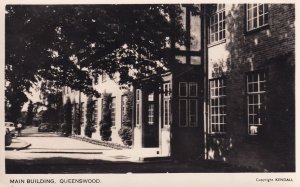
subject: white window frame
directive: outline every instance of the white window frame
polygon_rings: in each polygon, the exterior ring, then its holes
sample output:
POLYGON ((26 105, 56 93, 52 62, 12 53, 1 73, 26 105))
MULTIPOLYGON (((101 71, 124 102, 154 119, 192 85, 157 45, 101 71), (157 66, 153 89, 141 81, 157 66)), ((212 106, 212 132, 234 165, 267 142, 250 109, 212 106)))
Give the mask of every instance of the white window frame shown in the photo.
POLYGON ((227 95, 225 94, 226 84, 226 80, 224 77, 220 77, 222 78, 210 79, 209 89, 210 87, 210 114, 209 133, 212 134, 225 134, 226 132, 226 127, 227 123, 226 118, 227 114, 226 113, 226 109, 227 105, 226 100, 227 95), (213 100, 217 100, 218 104, 217 105, 213 105, 213 100), (225 100, 223 104, 224 105, 219 104, 221 99, 225 100), (220 94, 220 90, 224 90, 223 91, 222 95, 220 94), (224 113, 221 113, 221 108, 223 108, 224 113), (211 83, 213 83, 213 86, 211 86, 211 83))
POLYGON ((248 134, 252 136, 255 136, 259 134, 259 131, 256 130, 263 125, 262 120, 262 116, 259 116, 259 111, 263 111, 266 104, 262 102, 262 98, 265 96, 266 90, 266 84, 267 80, 265 71, 255 71, 247 74, 247 114, 248 130, 248 134), (250 84, 254 85, 257 84, 257 91, 252 91, 248 88, 250 88, 250 84), (257 76, 257 81, 255 81, 249 82, 249 76, 257 76), (250 97, 252 97, 253 96, 257 96, 257 102, 250 103, 250 97), (264 90, 261 89, 261 84, 264 84, 264 90), (257 117, 258 123, 255 123, 255 116, 257 117), (253 106, 252 110, 251 114, 249 109, 252 105, 252 108, 253 106), (257 107, 257 111, 255 111, 255 107, 257 107), (252 118, 252 120, 249 119, 252 118))
POLYGON ((268 25, 269 19, 269 5, 267 4, 263 4, 259 3, 261 4, 247 4, 246 7, 246 25, 247 31, 251 31, 265 26, 268 25), (256 23, 256 26, 254 26, 254 23, 256 23), (255 13, 256 15, 256 16, 254 15, 255 13), (262 12, 259 11, 261 10, 262 12))
POLYGON ((163 92, 164 90, 163 95, 163 122, 164 126, 169 126, 171 122, 171 108, 170 104, 171 96, 171 83, 169 82, 163 84, 163 92))
POLYGON ((209 43, 212 44, 221 41, 226 38, 226 23, 225 4, 217 4, 217 8, 215 12, 211 15, 209 19, 210 23, 209 28, 209 43))
POLYGON ((141 91, 140 89, 136 89, 136 126, 140 126, 141 124, 141 91))

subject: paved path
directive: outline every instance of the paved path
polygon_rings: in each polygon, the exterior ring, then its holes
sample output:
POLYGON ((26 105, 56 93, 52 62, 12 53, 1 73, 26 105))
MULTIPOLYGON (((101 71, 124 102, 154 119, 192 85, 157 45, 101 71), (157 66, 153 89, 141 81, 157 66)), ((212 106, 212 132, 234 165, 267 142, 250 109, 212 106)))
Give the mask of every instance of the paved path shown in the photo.
MULTIPOLYGON (((130 172, 137 173, 145 173, 188 172, 228 172, 239 171, 241 168, 232 168, 231 166, 209 161, 188 163, 161 162, 141 163, 139 161, 139 156, 132 150, 128 149, 120 150, 116 150, 106 147, 66 137, 61 137, 54 133, 38 133, 36 128, 23 130, 23 136, 18 138, 32 144, 29 148, 17 151, 5 151, 6 163, 6 173, 21 173, 25 174, 34 173, 126 173, 130 172)), ((243 167, 240 171, 245 171, 243 167)))
POLYGON ((23 150, 15 151, 5 151, 6 159, 15 160, 36 160, 40 159, 57 157, 64 158, 69 158, 85 160, 95 160, 118 161, 122 161, 137 162, 139 159, 139 157, 135 155, 133 151, 128 149, 124 150, 116 150, 105 146, 97 145, 67 137, 62 137, 55 133, 42 133, 37 131, 37 127, 29 127, 24 129, 21 137, 18 137, 18 139, 25 141, 32 145, 28 148, 23 150))

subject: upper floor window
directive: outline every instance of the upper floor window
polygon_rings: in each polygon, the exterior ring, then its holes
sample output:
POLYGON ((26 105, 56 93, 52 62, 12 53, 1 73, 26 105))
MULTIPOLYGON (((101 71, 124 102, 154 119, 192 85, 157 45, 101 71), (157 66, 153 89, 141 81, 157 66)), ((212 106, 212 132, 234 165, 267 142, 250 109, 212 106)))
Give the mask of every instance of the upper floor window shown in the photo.
POLYGON ((225 4, 218 4, 215 11, 210 17, 210 33, 209 37, 210 39, 210 43, 213 43, 221 40, 225 38, 225 4))
POLYGON ((269 13, 268 4, 247 4, 247 9, 246 13, 247 17, 247 31, 249 31, 268 25, 269 17, 269 13))
POLYGON ((261 71, 256 71, 258 72, 252 72, 247 75, 247 100, 248 122, 248 129, 249 135, 255 135, 259 134, 260 129, 263 124, 264 119, 265 101, 265 97, 266 87, 265 89, 266 81, 266 76, 265 72, 261 71))

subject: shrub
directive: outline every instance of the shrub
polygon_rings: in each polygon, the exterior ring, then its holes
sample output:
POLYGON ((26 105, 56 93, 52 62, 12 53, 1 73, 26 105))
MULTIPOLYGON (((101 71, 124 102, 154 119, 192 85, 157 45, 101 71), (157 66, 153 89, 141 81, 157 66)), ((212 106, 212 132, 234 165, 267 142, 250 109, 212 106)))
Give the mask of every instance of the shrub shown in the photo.
POLYGON ((111 128, 112 124, 111 113, 111 108, 110 108, 112 100, 111 94, 105 93, 103 94, 102 113, 102 119, 100 122, 100 132, 101 140, 106 141, 111 141, 111 135, 112 133, 111 128))
POLYGON ((96 123, 94 115, 95 113, 95 101, 92 100, 92 97, 89 97, 87 103, 86 121, 85 131, 85 135, 88 137, 91 137, 94 132, 96 131, 95 127, 96 123))
POLYGON ((81 131, 81 125, 82 119, 81 121, 82 116, 80 108, 80 105, 78 104, 74 104, 75 110, 74 119, 73 130, 74 134, 79 135, 80 135, 81 131))
POLYGON ((122 142, 126 145, 130 145, 128 146, 132 145, 132 143, 133 131, 131 127, 126 126, 122 126, 121 129, 119 129, 118 133, 122 140, 122 142))
POLYGON ((38 132, 55 132, 59 129, 59 125, 55 123, 41 123, 39 127, 38 128, 38 132))
POLYGON ((132 145, 133 130, 132 129, 132 119, 133 103, 133 94, 132 92, 128 90, 125 94, 126 94, 127 98, 124 104, 126 108, 125 109, 125 113, 122 120, 122 126, 118 133, 122 140, 125 145, 132 145))
POLYGON ((6 129, 5 138, 5 146, 9 146, 12 142, 12 137, 8 129, 6 129))

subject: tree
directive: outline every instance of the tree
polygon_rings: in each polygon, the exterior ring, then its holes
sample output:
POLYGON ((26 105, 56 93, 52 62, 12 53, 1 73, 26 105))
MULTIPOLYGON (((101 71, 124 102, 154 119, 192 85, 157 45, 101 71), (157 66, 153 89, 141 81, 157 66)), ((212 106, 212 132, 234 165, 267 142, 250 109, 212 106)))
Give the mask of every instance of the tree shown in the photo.
POLYGON ((129 83, 139 78, 166 71, 166 68, 170 67, 172 51, 169 47, 171 42, 183 43, 185 34, 182 28, 179 5, 79 5, 73 6, 59 5, 6 5, 5 50, 6 61, 5 68, 7 111, 16 112, 26 101, 27 97, 21 94, 25 92, 30 92, 30 87, 43 79, 50 80, 58 87, 68 86, 75 90, 79 90, 88 95, 92 94, 98 97, 98 92, 91 87, 92 79, 91 74, 95 77, 105 73, 110 76, 119 75, 121 85, 129 83), (19 97, 18 102, 14 102, 15 97, 19 97), (10 95, 16 96, 11 99, 10 95))
POLYGON ((28 107, 27 111, 27 115, 25 124, 28 125, 32 125, 34 115, 33 110, 34 107, 32 101, 30 101, 28 107))
POLYGON ((100 122, 100 135, 102 140, 105 141, 110 141, 111 139, 111 135, 112 133, 111 128, 112 124, 111 113, 111 106, 112 98, 110 93, 105 93, 103 94, 102 107, 102 119, 100 122))

